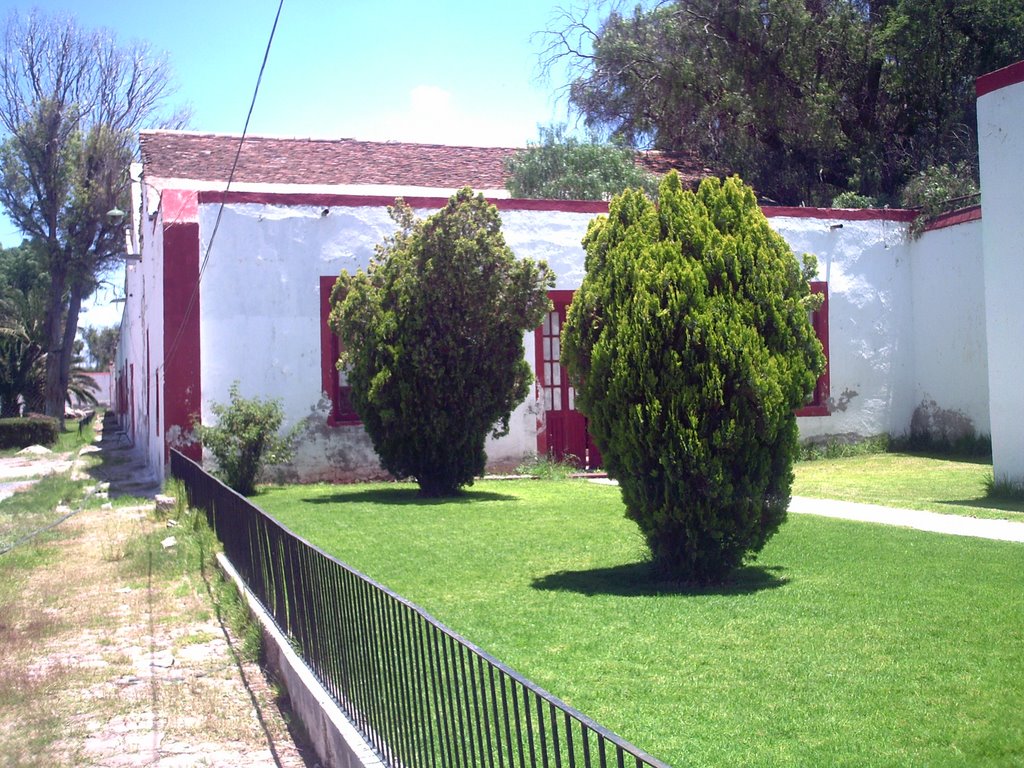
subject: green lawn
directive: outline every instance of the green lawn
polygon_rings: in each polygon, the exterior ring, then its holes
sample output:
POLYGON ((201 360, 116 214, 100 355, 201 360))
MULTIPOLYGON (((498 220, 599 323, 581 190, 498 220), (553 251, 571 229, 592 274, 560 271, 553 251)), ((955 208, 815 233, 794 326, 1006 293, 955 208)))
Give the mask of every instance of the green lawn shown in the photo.
POLYGON ((405 596, 545 688, 654 755, 678 766, 761 766, 1024 765, 1024 546, 795 515, 729 589, 688 592, 649 580, 641 537, 624 516, 617 488, 576 481, 479 482, 461 499, 446 502, 418 500, 414 486, 307 486, 267 489, 254 500, 291 528, 405 596))
POLYGON ((799 462, 795 463, 795 479, 792 490, 794 495, 862 502, 951 514, 1024 521, 1024 499, 1012 500, 987 498, 987 485, 992 479, 991 459, 945 458, 895 453, 876 453, 867 455, 799 462))

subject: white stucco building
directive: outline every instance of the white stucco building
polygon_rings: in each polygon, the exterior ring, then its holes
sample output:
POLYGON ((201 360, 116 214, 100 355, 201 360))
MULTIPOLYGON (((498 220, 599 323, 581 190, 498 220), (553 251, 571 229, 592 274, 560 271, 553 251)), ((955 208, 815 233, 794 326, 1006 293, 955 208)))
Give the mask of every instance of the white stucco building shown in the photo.
MULTIPOLYGON (((386 208, 402 195, 420 217, 440 209, 455 190, 468 184, 498 205, 506 241, 516 254, 548 261, 556 274, 555 311, 543 328, 526 336, 526 355, 539 380, 534 394, 513 413, 511 434, 487 445, 493 466, 512 466, 531 453, 565 451, 584 458, 594 449, 571 402, 557 362, 557 325, 583 276, 582 238, 591 219, 608 209, 600 202, 511 200, 503 188, 505 150, 404 144, 247 138, 232 176, 238 137, 159 131, 142 134, 142 168, 136 169, 135 234, 141 260, 128 266, 116 389, 116 409, 157 476, 162 476, 168 445, 199 451, 184 441, 195 417, 210 418, 210 403, 227 401, 230 384, 237 379, 244 395, 281 398, 289 425, 302 425, 298 453, 283 475, 296 480, 352 480, 380 474, 376 456, 348 403, 334 364, 338 344, 326 326, 327 296, 338 272, 363 267, 393 226, 386 208)), ((970 432, 993 435, 997 475, 1024 479, 1024 400, 1012 384, 1024 366, 1020 292, 1024 220, 1010 211, 1024 167, 1024 70, 1017 68, 981 97, 983 206, 942 218, 918 239, 909 236, 910 211, 764 208, 772 225, 798 253, 815 253, 820 265, 815 288, 828 297, 814 324, 827 347, 829 365, 814 400, 798 419, 804 439, 907 433, 913 427, 947 438, 970 432)))

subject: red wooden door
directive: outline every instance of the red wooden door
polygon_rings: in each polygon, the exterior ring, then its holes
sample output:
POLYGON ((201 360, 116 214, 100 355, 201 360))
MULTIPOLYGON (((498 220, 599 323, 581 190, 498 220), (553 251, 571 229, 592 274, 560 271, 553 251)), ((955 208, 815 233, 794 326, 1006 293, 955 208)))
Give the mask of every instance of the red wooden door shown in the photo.
POLYGON ((560 335, 573 292, 563 290, 548 292, 554 306, 535 333, 536 344, 537 378, 541 390, 544 416, 543 423, 538 432, 538 452, 555 460, 573 462, 583 468, 593 468, 601 465, 601 457, 587 430, 587 420, 575 407, 575 393, 560 362, 561 348, 560 335))

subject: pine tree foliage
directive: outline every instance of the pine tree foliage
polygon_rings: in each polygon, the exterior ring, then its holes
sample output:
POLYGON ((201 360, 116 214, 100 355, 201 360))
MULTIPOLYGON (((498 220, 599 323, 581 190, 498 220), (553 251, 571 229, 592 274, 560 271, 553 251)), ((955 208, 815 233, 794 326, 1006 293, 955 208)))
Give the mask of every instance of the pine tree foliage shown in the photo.
POLYGON ((485 469, 485 438, 507 433, 511 411, 527 396, 533 376, 524 358, 523 333, 538 326, 550 306, 546 291, 555 282, 546 264, 517 258, 504 241, 498 209, 466 187, 451 197, 445 208, 424 220, 416 220, 408 206, 401 202, 390 210, 398 231, 380 246, 367 272, 342 272, 332 294, 331 326, 346 349, 339 364, 347 373, 352 399, 385 469, 396 477, 415 477, 424 496, 453 496, 485 469))
POLYGON ((702 583, 721 581, 749 555, 759 552, 786 517, 798 438, 794 410, 806 402, 825 363, 808 317, 815 304, 807 283, 816 266, 813 257, 805 256, 802 268, 784 240, 769 227, 752 190, 735 177, 723 182, 707 178, 696 193, 684 191, 675 172, 660 184, 658 205, 634 190, 613 199, 608 216, 594 220, 585 238, 586 276, 571 305, 563 338, 563 360, 577 389, 577 407, 586 414, 610 475, 619 481, 628 516, 639 524, 659 568, 673 578, 702 583))

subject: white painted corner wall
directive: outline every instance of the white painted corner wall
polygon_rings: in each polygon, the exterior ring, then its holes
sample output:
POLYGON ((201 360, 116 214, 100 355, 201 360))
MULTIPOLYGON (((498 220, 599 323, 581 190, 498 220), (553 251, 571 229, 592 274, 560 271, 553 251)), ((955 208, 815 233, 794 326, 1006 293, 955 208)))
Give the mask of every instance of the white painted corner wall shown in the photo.
POLYGON ((977 103, 982 208, 984 212, 982 223, 987 336, 989 349, 988 364, 994 474, 996 478, 1024 487, 1024 317, 1024 216, 1021 211, 1022 183, 1024 176, 1024 82, 1018 79, 979 97, 977 103))

